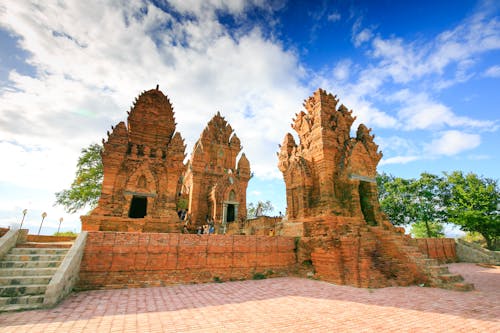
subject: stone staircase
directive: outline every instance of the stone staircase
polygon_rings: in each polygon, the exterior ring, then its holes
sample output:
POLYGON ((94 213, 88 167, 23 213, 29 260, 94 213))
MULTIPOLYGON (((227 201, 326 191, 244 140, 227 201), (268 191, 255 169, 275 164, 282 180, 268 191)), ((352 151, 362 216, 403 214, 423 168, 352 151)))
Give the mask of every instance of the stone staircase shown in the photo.
POLYGON ((429 258, 419 250, 416 240, 400 233, 394 232, 394 230, 386 230, 380 227, 369 227, 374 234, 383 242, 391 242, 403 252, 407 258, 427 274, 429 279, 428 284, 433 287, 437 287, 447 289, 461 291, 469 291, 474 289, 473 284, 465 282, 462 275, 450 273, 447 265, 441 265, 438 260, 429 258))
POLYGON ((39 308, 43 306, 44 296, 47 286, 57 270, 72 244, 72 242, 48 243, 29 242, 20 244, 13 248, 4 256, 0 262, 0 312, 22 310, 39 308))

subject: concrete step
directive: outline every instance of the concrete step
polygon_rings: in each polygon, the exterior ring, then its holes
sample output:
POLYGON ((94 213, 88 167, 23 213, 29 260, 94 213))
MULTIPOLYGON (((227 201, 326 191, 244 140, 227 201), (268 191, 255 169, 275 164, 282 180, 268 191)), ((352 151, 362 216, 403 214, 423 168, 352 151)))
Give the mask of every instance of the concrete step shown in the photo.
POLYGON ((2 306, 9 305, 22 305, 39 304, 43 303, 44 297, 44 295, 28 295, 28 296, 6 297, 0 297, 0 310, 2 306))
POLYGON ((44 284, 45 285, 28 285, 18 286, 20 285, 12 286, 0 286, 0 297, 16 297, 26 295, 43 295, 48 285, 44 284))
POLYGON ((49 254, 54 255, 63 255, 67 254, 68 250, 69 249, 63 248, 24 248, 14 247, 16 248, 12 248, 9 254, 18 255, 34 254, 47 255, 49 254))
POLYGON ((53 254, 8 254, 1 260, 5 262, 10 261, 61 261, 65 258, 65 254, 61 254, 57 255, 53 254))
POLYGON ((449 273, 451 274, 442 274, 438 275, 438 277, 441 281, 449 283, 456 282, 461 282, 463 281, 463 277, 461 275, 457 274, 453 274, 449 273))
POLYGON ((0 312, 13 312, 23 310, 31 310, 38 309, 43 307, 43 300, 42 303, 30 304, 12 304, 1 306, 0 307, 0 312))
POLYGON ((60 261, 3 261, 1 262, 0 263, 0 267, 1 269, 6 268, 46 268, 57 267, 60 265, 60 261))
POLYGON ((0 271, 0 277, 19 276, 49 276, 47 275, 53 276, 57 270, 57 267, 52 267, 48 268, 1 268, 0 271))
POLYGON ((32 242, 27 242, 25 243, 18 244, 17 243, 16 248, 70 248, 74 242, 52 242, 48 243, 32 242))
POLYGON ((48 275, 42 276, 34 275, 36 276, 0 276, 0 285, 28 285, 37 284, 39 285, 44 284, 48 284, 52 278, 52 275, 48 275))

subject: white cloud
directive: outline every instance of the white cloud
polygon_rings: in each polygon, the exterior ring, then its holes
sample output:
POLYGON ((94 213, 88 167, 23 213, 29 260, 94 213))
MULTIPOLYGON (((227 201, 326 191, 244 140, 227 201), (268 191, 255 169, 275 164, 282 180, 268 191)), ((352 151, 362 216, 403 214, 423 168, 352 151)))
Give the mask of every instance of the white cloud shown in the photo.
POLYGON ((333 70, 333 78, 339 81, 344 81, 349 78, 350 71, 350 67, 352 63, 353 62, 349 59, 345 59, 343 60, 338 62, 335 66, 333 70))
POLYGON ((379 164, 380 166, 384 165, 397 164, 406 164, 413 161, 420 159, 420 157, 416 156, 394 156, 396 157, 387 158, 387 159, 383 157, 379 164))
MULTIPOLYGON (((465 82, 474 76, 473 70, 479 54, 500 49, 500 23, 494 7, 487 4, 454 28, 441 32, 435 39, 426 40, 420 39, 412 41, 406 41, 401 38, 395 37, 385 38, 379 35, 374 36, 373 28, 362 27, 362 19, 358 17, 352 28, 352 42, 356 48, 371 40, 369 54, 379 62, 359 73, 361 78, 365 74, 374 80, 375 75, 381 83, 386 83, 390 79, 397 84, 406 84, 417 80, 430 79, 432 88, 443 89, 459 83, 465 82)), ((493 74, 496 68, 492 68, 493 74)))
POLYGON ((327 17, 327 20, 331 22, 335 22, 340 20, 341 18, 341 14, 338 12, 334 12, 330 13, 327 17))
POLYGON ((353 25, 351 29, 351 40, 355 47, 358 47, 372 39, 374 35, 372 29, 373 28, 363 28, 362 23, 363 19, 362 15, 355 20, 353 25))
MULTIPOLYGON (((215 18, 214 11, 221 10, 240 15, 247 7, 255 5, 266 7, 264 2, 249 3, 241 1, 183 2, 173 3, 175 8, 195 15, 194 19, 178 19, 150 4, 133 2, 125 6, 72 2, 63 6, 57 3, 34 5, 23 2, 10 4, 0 12, 1 25, 20 37, 20 47, 30 52, 28 62, 38 70, 35 78, 11 72, 9 77, 11 89, 1 91, 3 103, 0 107, 2 133, 0 140, 15 141, 27 147, 35 146, 50 147, 51 151, 60 152, 69 145, 73 152, 73 164, 80 148, 105 136, 106 129, 127 117, 125 113, 141 90, 153 88, 158 82, 163 92, 168 94, 175 108, 178 128, 188 144, 187 154, 209 119, 219 110, 228 120, 242 141, 246 153, 257 176, 268 177, 280 177, 275 161, 268 158, 275 155, 277 145, 288 130, 288 122, 281 119, 291 119, 309 92, 298 82, 304 73, 294 53, 285 50, 279 43, 265 38, 257 28, 232 35, 215 18)), ((63 166, 57 163, 57 159, 50 158, 46 161, 49 174, 58 175, 63 166)), ((26 153, 27 160, 36 160, 34 153, 26 153)))
POLYGON ((428 153, 434 155, 440 155, 451 156, 456 155, 464 151, 472 149, 477 147, 480 145, 481 141, 480 135, 476 134, 471 134, 455 130, 440 132, 440 137, 433 140, 426 148, 428 153))
POLYGON ((495 121, 489 121, 475 120, 471 118, 463 116, 458 116, 451 111, 450 108, 443 104, 432 100, 426 93, 412 93, 407 89, 403 89, 387 98, 402 103, 398 113, 399 118, 403 123, 406 130, 427 129, 431 129, 440 128, 444 126, 477 128, 485 130, 490 130, 495 127, 495 121))
POLYGON ((379 144, 381 151, 386 155, 398 155, 404 153, 408 155, 413 155, 420 151, 420 147, 417 146, 414 142, 409 139, 402 137, 393 135, 393 136, 386 137, 378 136, 376 139, 377 144, 379 144))
POLYGON ((483 75, 487 77, 498 78, 500 78, 500 65, 496 65, 489 67, 484 73, 483 75))
MULTIPOLYGON (((169 3, 178 11, 182 13, 189 13, 194 14, 199 17, 205 15, 213 15, 216 10, 222 11, 234 15, 240 15, 244 14, 245 9, 251 7, 260 7, 264 9, 271 9, 273 4, 268 2, 263 0, 206 0, 202 1, 196 0, 170 0, 169 3)), ((279 4, 274 4, 275 5, 279 6, 279 4)))
POLYGON ((50 147, 41 145, 37 147, 24 147, 12 142, 0 141, 0 155, 9 158, 0 163, 0 182, 8 183, 11 182, 19 186, 29 187, 39 189, 50 189, 55 191, 67 185, 74 175, 72 170, 75 164, 77 154, 63 147, 50 147))
POLYGON ((359 32, 355 33, 353 37, 353 41, 355 46, 358 47, 362 45, 364 43, 369 41, 373 36, 371 29, 365 28, 359 32))

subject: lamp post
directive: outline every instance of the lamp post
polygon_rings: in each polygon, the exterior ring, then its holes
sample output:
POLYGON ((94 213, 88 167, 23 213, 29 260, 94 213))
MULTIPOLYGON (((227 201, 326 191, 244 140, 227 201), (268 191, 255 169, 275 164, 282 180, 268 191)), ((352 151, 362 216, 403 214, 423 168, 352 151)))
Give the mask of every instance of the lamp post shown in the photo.
POLYGON ((59 234, 61 224, 63 220, 62 216, 59 220, 59 225, 58 229, 57 234, 59 234))
POLYGON ((40 235, 41 228, 44 220, 46 218, 47 214, 48 213, 44 212, 42 214, 42 219, 39 230, 38 231, 38 235, 40 235))
POLYGON ((25 209, 22 211, 23 215, 22 219, 19 229, 22 229, 22 227, 25 217, 27 213, 27 209, 25 209))

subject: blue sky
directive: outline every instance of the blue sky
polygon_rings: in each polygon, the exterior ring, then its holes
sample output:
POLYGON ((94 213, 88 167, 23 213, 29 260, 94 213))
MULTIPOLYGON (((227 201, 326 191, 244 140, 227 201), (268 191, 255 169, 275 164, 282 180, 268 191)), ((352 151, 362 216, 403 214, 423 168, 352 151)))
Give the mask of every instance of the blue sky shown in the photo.
POLYGON ((454 170, 470 171, 495 179, 500 178, 499 136, 500 74, 500 5, 495 1, 230 1, 220 0, 198 1, 50 1, 38 2, 0 0, 0 219, 0 227, 19 223, 23 208, 29 209, 25 224, 37 232, 43 210, 49 213, 41 233, 54 233, 60 217, 64 218, 62 230, 80 230, 78 214, 70 215, 53 205, 55 192, 68 187, 73 178, 80 149, 101 140, 113 124, 126 119, 126 112, 141 91, 153 88, 158 84, 174 105, 177 127, 186 141, 188 155, 208 120, 218 111, 225 116, 240 138, 255 175, 249 185, 248 201, 271 200, 278 211, 285 211, 284 185, 277 167, 276 150, 288 131, 294 114, 302 110, 302 102, 319 86, 336 95, 357 117, 357 121, 371 127, 384 156, 378 169, 402 177, 417 177, 423 171, 435 173, 454 170))

